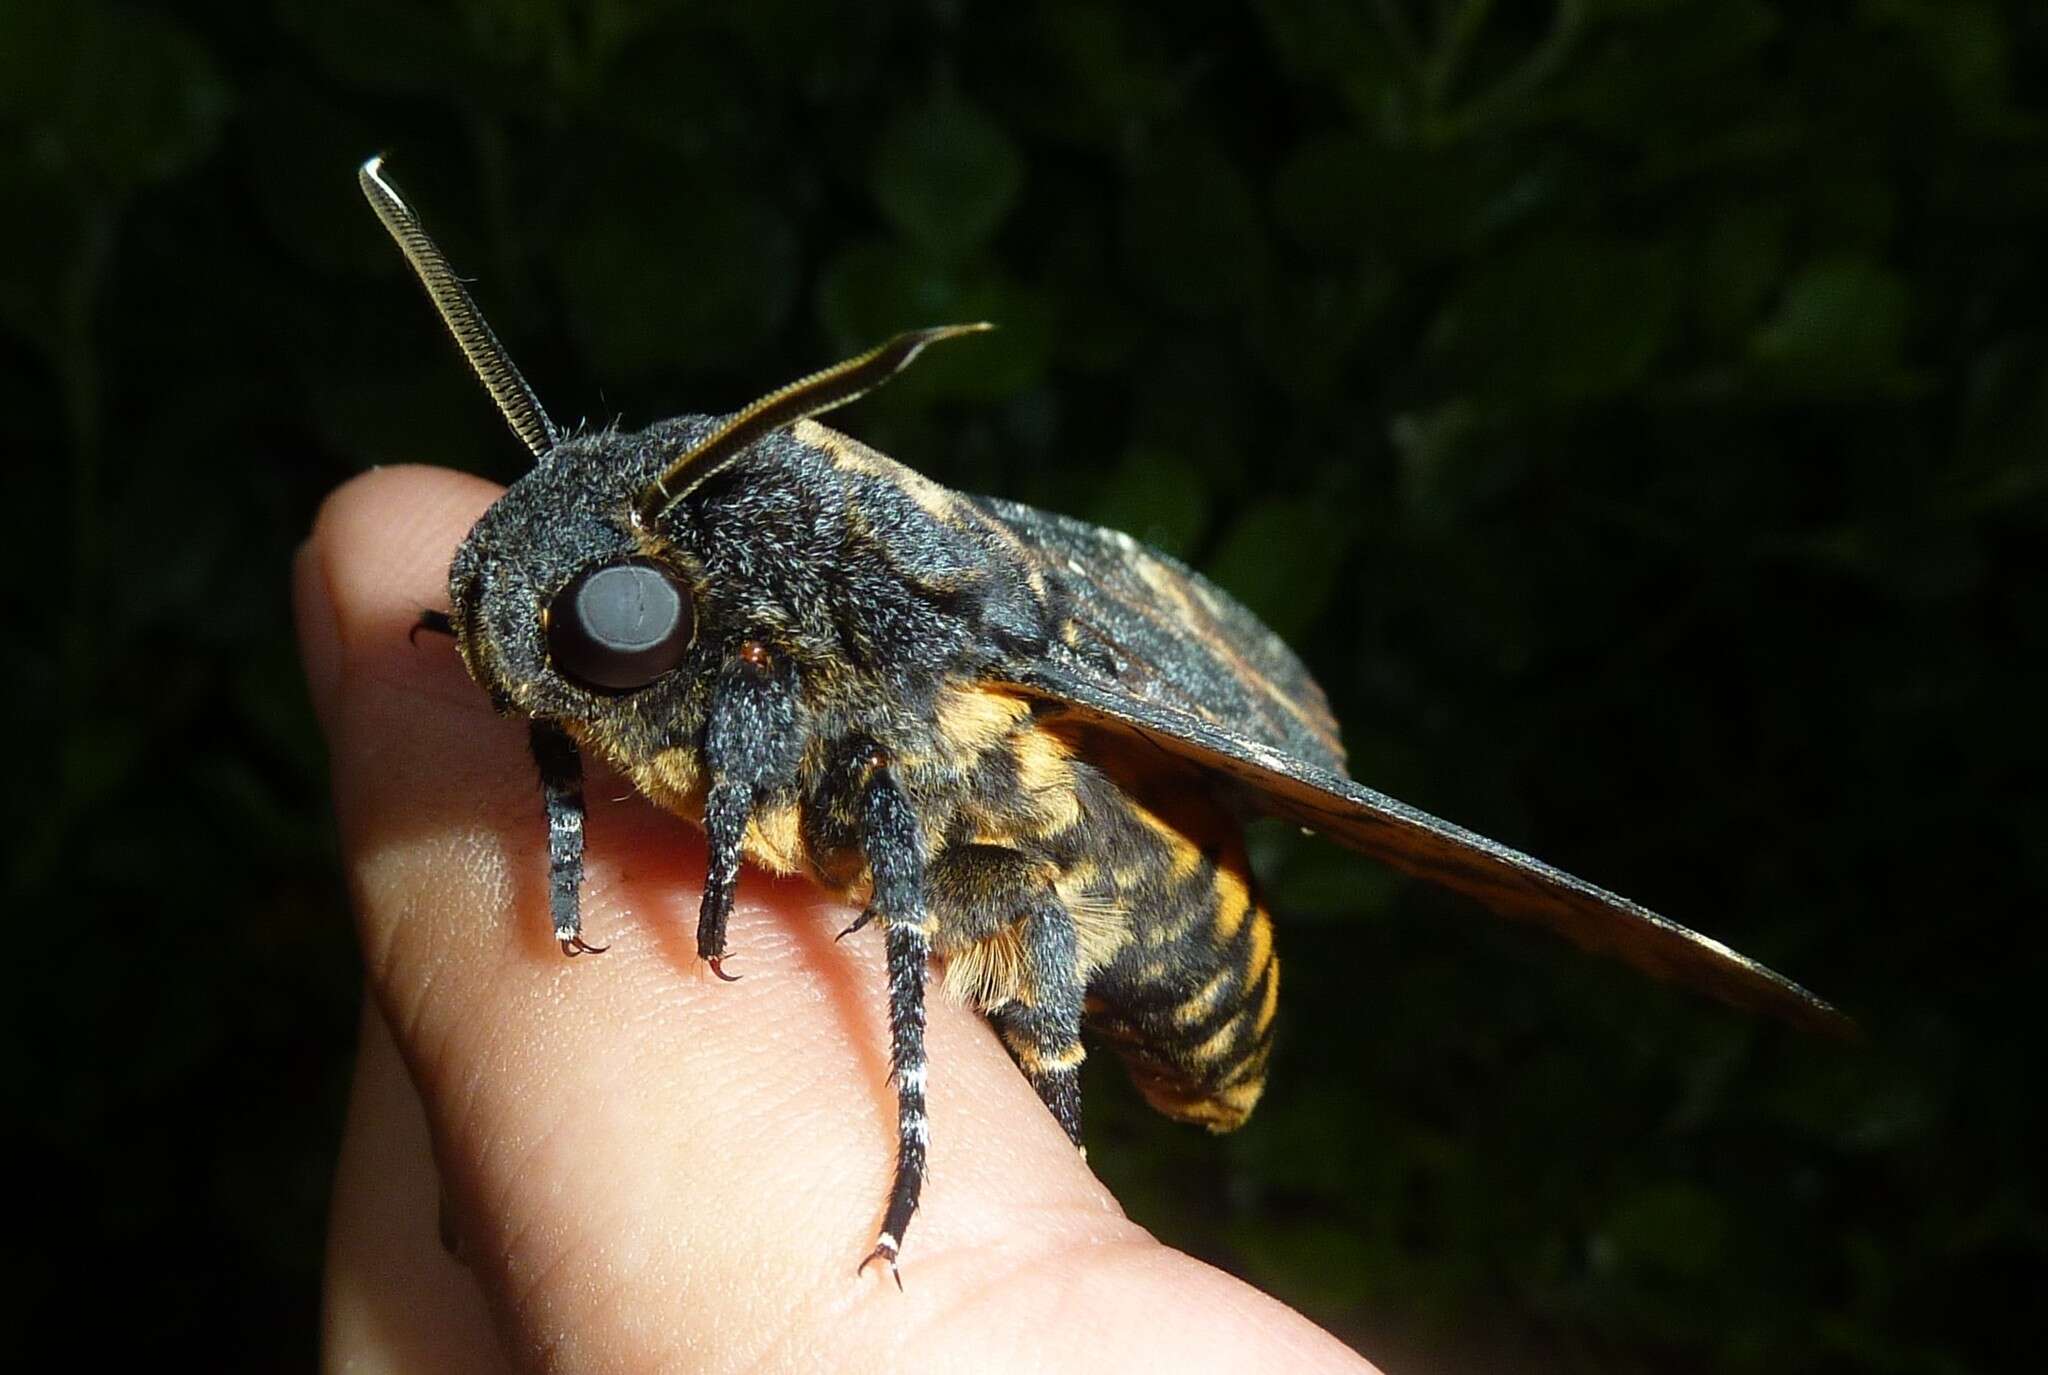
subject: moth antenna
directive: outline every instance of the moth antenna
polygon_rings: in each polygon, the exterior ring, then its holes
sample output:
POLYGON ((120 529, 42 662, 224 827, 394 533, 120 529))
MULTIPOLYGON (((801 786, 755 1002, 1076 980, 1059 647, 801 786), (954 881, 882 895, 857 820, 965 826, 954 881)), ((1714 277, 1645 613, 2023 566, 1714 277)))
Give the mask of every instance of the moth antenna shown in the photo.
POLYGON ((359 168, 359 184, 376 215, 412 267, 457 344, 514 433, 538 459, 558 445, 559 433, 442 253, 394 187, 383 177, 381 154, 370 158, 359 168))
POLYGON ((675 460, 641 492, 635 503, 635 515, 644 526, 650 526, 692 490, 729 464, 743 449, 766 433, 845 405, 878 388, 906 368, 928 344, 994 329, 988 321, 935 327, 906 332, 861 355, 802 378, 748 405, 675 460))

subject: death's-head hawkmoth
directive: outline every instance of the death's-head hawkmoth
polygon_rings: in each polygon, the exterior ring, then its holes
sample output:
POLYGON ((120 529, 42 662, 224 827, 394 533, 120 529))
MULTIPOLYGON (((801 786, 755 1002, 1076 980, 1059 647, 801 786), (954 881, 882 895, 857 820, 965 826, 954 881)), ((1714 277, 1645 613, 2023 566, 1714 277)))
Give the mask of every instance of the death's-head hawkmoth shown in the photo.
POLYGON ((722 976, 727 922, 742 861, 804 875, 858 905, 886 943, 898 1126, 897 1167, 870 1256, 893 1269, 926 1172, 924 1004, 928 970, 987 1016, 1048 1108, 1078 1146, 1084 1030, 1119 1054, 1147 1099, 1164 1113, 1221 1131, 1242 1123, 1264 1086, 1279 987, 1272 929, 1245 857, 1243 817, 1275 814, 1513 917, 1532 919, 1645 970, 1814 1029, 1841 1030, 1841 1014, 1773 971, 1638 905, 1351 781, 1325 696, 1286 644, 1200 574, 1122 534, 1014 503, 952 492, 811 418, 878 387, 929 346, 985 325, 916 330, 723 416, 682 416, 635 431, 559 432, 374 158, 359 171, 362 188, 535 465, 475 523, 449 571, 450 609, 421 623, 453 634, 468 670, 501 712, 528 719, 546 806, 553 932, 566 953, 583 953, 581 753, 594 753, 658 805, 703 827, 709 844, 697 953, 722 976))

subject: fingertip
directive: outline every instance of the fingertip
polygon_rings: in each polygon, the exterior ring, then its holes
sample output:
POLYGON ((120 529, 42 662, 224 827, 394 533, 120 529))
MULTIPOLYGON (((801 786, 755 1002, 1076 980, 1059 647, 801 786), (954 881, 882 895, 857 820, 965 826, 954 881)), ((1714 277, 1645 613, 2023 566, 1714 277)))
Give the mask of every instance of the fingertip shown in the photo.
POLYGON ((349 598, 387 599, 393 594, 425 590, 438 595, 444 586, 449 559, 462 535, 502 489, 482 478, 421 464, 374 468, 351 478, 329 494, 316 514, 309 543, 330 557, 365 561, 366 567, 337 583, 337 591, 349 598))
POLYGON ((345 666, 366 654, 373 656, 390 650, 391 628, 409 629, 423 611, 445 607, 448 564, 463 536, 501 490, 485 480, 447 470, 416 466, 374 469, 350 480, 329 495, 316 517, 308 544, 332 606, 345 666))
POLYGON ((349 480, 327 496, 293 562, 293 604, 303 666, 315 711, 331 740, 348 681, 362 677, 393 652, 391 627, 412 627, 422 612, 445 604, 446 571, 456 544, 500 489, 482 479, 421 465, 374 469, 349 480))

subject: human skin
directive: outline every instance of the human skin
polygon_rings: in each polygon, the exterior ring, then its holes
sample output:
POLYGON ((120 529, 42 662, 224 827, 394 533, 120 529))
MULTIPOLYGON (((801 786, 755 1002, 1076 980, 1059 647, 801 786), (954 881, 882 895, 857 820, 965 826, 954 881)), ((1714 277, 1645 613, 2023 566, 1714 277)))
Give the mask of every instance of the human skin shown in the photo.
POLYGON ((1371 1371, 1355 1354, 1274 1299, 1155 1240, 1121 1214, 978 1016, 935 995, 930 1005, 932 1175, 905 1250, 901 1292, 879 1267, 854 1273, 871 1246, 892 1163, 894 1124, 880 940, 871 929, 834 943, 854 914, 809 883, 746 872, 730 926, 732 985, 714 979, 693 953, 704 849, 695 828, 650 806, 602 768, 590 769, 585 934, 607 954, 564 959, 546 919, 544 822, 523 724, 495 717, 444 639, 407 636, 421 609, 446 607, 445 571, 456 544, 499 489, 453 472, 407 467, 365 474, 330 496, 296 562, 295 601, 307 679, 331 751, 336 808, 369 994, 331 1221, 323 1325, 324 1367, 352 1371, 940 1370, 1090 1372, 1157 1370, 1371 1371), (442 1251, 435 1227, 436 1189, 446 1189, 463 1261, 442 1251))

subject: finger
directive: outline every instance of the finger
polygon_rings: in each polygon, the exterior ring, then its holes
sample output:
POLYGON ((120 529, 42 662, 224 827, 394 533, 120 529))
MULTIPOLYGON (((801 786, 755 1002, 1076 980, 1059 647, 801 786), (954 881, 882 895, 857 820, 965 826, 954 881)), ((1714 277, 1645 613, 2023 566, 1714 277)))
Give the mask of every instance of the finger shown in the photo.
POLYGON ((976 1015, 937 1000, 931 1010, 933 1178, 906 1249, 906 1293, 851 1272, 872 1241, 891 1163, 894 1129, 879 941, 831 938, 851 916, 807 884, 746 875, 729 933, 734 986, 708 977, 690 943, 703 854, 693 830, 592 773, 586 930, 608 955, 565 961, 548 934, 540 805, 520 723, 493 718, 443 642, 406 638, 422 606, 435 606, 451 548, 493 493, 475 480, 421 470, 386 470, 345 487, 324 509, 301 573, 309 651, 333 751, 337 806, 371 988, 424 1104, 430 1133, 479 1284, 514 1359, 553 1368, 930 1365, 1096 1368, 1216 1360, 1220 1354, 1356 1369, 1355 1358, 1294 1315, 1217 1273, 1159 1248, 1120 1215, 976 1015))
POLYGON ((508 1367, 482 1294, 472 1273, 445 1250, 427 1221, 435 1218, 439 1184, 421 1104, 378 1010, 365 1006, 359 1053, 335 1184, 326 1264, 322 1344, 329 1368, 357 1375, 426 1371, 458 1375, 491 1375, 508 1367))

